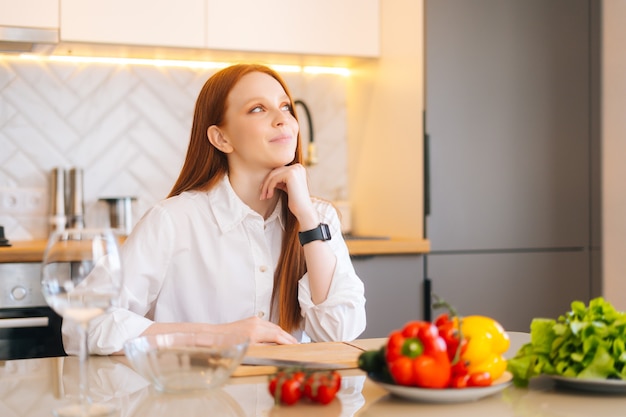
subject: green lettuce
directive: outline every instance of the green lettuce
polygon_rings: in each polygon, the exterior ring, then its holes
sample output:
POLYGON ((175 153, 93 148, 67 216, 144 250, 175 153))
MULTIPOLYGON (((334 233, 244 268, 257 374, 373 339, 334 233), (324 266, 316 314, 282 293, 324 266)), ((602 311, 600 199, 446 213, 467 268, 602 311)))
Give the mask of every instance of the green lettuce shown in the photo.
POLYGON ((626 379, 626 313, 618 311, 602 297, 591 299, 587 307, 582 301, 571 302, 571 310, 555 319, 539 318, 533 319, 530 326, 530 342, 522 346, 513 358, 508 360, 508 370, 512 373, 514 384, 521 387, 527 386, 531 378, 543 374, 559 375, 568 377, 606 379, 626 379))

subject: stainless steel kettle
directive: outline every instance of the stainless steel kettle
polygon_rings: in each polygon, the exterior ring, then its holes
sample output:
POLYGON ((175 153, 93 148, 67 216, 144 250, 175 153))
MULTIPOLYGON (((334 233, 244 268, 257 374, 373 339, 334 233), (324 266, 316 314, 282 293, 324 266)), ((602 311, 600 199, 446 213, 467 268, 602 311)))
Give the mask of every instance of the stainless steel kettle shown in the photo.
POLYGON ((110 227, 118 231, 125 236, 130 234, 133 226, 132 217, 132 202, 136 200, 136 197, 128 196, 123 196, 121 197, 113 197, 101 198, 98 200, 104 202, 108 205, 109 215, 110 227))

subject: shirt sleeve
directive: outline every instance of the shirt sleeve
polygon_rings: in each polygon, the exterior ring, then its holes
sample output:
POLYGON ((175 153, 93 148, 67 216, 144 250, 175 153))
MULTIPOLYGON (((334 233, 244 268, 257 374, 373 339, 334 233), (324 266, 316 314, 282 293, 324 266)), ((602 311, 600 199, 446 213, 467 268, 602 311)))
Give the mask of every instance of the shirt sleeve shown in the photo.
POLYGON ((336 257, 337 261, 327 299, 322 303, 315 305, 312 300, 308 274, 304 275, 299 282, 298 297, 304 321, 304 330, 313 342, 338 341, 350 341, 355 339, 365 330, 366 322, 364 287, 363 283, 357 275, 352 264, 347 246, 342 236, 340 222, 336 211, 333 206, 328 203, 320 203, 318 207, 323 222, 327 223, 331 231, 331 240, 327 241, 336 257))
MULTIPOLYGON (((118 305, 108 312, 92 320, 88 330, 88 349, 91 354, 108 355, 122 350, 125 342, 143 333, 153 322, 148 316, 160 290, 171 254, 171 243, 174 231, 172 220, 163 208, 155 206, 138 222, 133 231, 121 248, 121 254, 123 266, 123 284, 118 305)), ((77 326, 70 322, 62 324, 64 348, 67 354, 78 354, 80 337, 77 326)))

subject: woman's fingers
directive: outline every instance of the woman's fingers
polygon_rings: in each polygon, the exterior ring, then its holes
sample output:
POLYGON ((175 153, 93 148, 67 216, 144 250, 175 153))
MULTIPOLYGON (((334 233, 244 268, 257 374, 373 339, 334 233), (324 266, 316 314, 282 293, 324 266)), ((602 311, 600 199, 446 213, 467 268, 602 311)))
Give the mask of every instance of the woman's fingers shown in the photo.
POLYGON ((306 180, 306 172, 304 167, 299 164, 287 166, 277 168, 271 171, 265 179, 261 188, 261 199, 268 199, 272 198, 276 189, 280 189, 290 194, 304 191, 308 197, 308 188, 306 180))
POLYGON ((265 179, 261 188, 261 199, 268 199, 272 198, 276 189, 284 190, 289 195, 289 209, 298 219, 301 224, 306 223, 314 228, 319 222, 318 218, 312 203, 308 187, 306 170, 301 164, 294 165, 277 168, 271 171, 265 179))
POLYGON ((270 342, 282 344, 293 344, 299 342, 293 336, 285 331, 277 325, 273 323, 259 319, 257 319, 261 322, 257 327, 257 329, 261 330, 260 338, 262 339, 256 342, 270 342))
POLYGON ((250 343, 267 343, 290 344, 298 343, 298 340, 290 334, 286 332, 276 324, 266 321, 255 316, 249 318, 228 324, 229 329, 247 335, 250 339, 250 343))

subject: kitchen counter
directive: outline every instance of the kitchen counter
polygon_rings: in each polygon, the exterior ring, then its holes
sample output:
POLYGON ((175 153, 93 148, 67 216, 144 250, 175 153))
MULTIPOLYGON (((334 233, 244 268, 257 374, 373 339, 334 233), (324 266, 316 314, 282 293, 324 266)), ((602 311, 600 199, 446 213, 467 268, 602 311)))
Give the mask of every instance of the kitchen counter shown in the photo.
POLYGON ((43 254, 47 243, 45 240, 31 240, 27 241, 12 241, 10 247, 0 247, 0 262, 4 263, 15 262, 41 262, 43 258, 43 254))
POLYGON ((430 252, 430 242, 425 239, 412 239, 400 238, 378 239, 369 239, 367 237, 355 239, 345 239, 350 253, 353 256, 383 255, 388 254, 424 254, 430 252))
MULTIPOLYGON (((366 238, 346 239, 351 256, 364 256, 386 254, 414 254, 427 253, 430 248, 429 241, 424 239, 409 239, 393 238, 387 239, 366 238)), ((19 241, 11 242, 12 246, 8 247, 0 247, 0 263, 17 262, 41 262, 46 244, 46 240, 31 240, 29 241, 19 241)))
MULTIPOLYGON (((626 393, 612 395, 564 390, 556 387, 553 381, 544 377, 532 379, 529 388, 508 387, 494 395, 474 401, 455 404, 441 404, 409 401, 392 396, 385 390, 371 381, 358 369, 342 370, 343 382, 337 399, 325 406, 301 402, 293 406, 273 406, 273 398, 267 392, 267 375, 232 377, 227 385, 210 395, 200 393, 169 395, 155 393, 149 384, 130 367, 123 356, 91 357, 89 372, 91 396, 97 401, 112 404, 119 410, 116 416, 127 417, 183 415, 187 417, 205 416, 210 409, 211 415, 228 416, 254 416, 377 417, 411 416, 422 415, 432 417, 482 417, 486 416, 513 417, 599 416, 608 417, 622 417, 626 408, 626 393)), ((69 397, 74 397, 78 390, 78 361, 76 357, 19 360, 0 362, 0 415, 30 417, 51 415, 51 410, 60 405, 69 397)), ((365 339, 350 343, 355 349, 355 359, 361 351, 380 347, 384 339, 365 339)), ((509 351, 515 351, 524 340, 512 338, 512 347, 509 351)))

